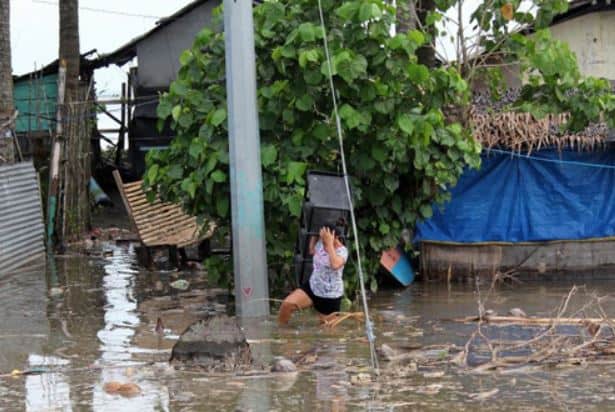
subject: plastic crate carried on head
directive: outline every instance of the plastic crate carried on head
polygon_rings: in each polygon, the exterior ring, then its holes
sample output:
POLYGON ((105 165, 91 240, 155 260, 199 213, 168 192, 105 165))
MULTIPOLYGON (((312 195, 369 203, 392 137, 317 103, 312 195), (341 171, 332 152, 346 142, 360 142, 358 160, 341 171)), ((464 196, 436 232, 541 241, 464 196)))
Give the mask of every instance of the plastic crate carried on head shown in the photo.
POLYGON ((296 245, 295 256, 295 269, 296 279, 299 285, 309 278, 312 270, 312 257, 309 251, 309 239, 313 236, 319 236, 319 230, 324 226, 335 226, 346 239, 348 234, 348 224, 350 217, 350 206, 346 194, 345 184, 343 175, 328 172, 310 171, 307 173, 305 197, 301 218, 301 224, 296 245))

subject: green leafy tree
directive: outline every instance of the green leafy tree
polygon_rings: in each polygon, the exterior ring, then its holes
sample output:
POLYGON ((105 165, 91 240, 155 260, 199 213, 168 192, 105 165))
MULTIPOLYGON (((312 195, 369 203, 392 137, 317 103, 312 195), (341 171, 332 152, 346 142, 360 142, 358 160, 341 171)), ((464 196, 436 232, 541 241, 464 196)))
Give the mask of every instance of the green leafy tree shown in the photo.
MULTIPOLYGON (((462 114, 470 105, 469 83, 484 70, 494 69, 460 53, 459 58, 433 69, 418 62, 416 50, 436 44, 432 35, 445 31, 449 10, 455 4, 436 1, 436 7, 427 13, 418 29, 390 34, 396 20, 396 8, 381 0, 322 0, 333 66, 333 80, 339 94, 340 111, 359 227, 371 288, 377 287, 374 279, 380 252, 398 243, 403 229, 412 227, 418 219, 431 217, 433 206, 449 199, 448 188, 454 185, 466 166, 475 168, 480 164, 480 145, 472 138, 471 125, 462 114)), ((323 37, 315 0, 267 1, 254 8, 256 53, 257 52, 258 108, 261 128, 261 150, 270 276, 280 287, 291 277, 293 248, 301 212, 305 172, 310 169, 339 171, 339 150, 322 41, 323 37)), ((162 123, 168 118, 177 135, 168 150, 149 152, 145 185, 169 201, 181 202, 190 213, 216 219, 223 229, 229 227, 228 134, 226 123, 224 35, 205 28, 197 37, 192 48, 182 53, 179 77, 164 94, 157 111, 162 123)), ((565 83, 555 78, 561 71, 571 67, 574 57, 565 46, 554 41, 542 31, 528 37, 507 31, 510 20, 503 16, 504 2, 491 2, 491 8, 479 8, 471 19, 482 24, 479 45, 486 53, 508 52, 511 60, 522 62, 522 68, 530 74, 528 87, 522 96, 527 99, 516 103, 518 108, 542 113, 567 110, 580 125, 597 119, 602 111, 591 111, 609 99, 600 80, 593 80, 587 84, 578 74, 578 68, 565 83), (570 89, 591 89, 590 97, 574 96, 593 109, 577 109, 571 104, 570 89)), ((547 22, 557 10, 552 3, 540 1, 539 13, 514 15, 523 24, 547 22), (549 16, 546 5, 554 10, 549 16)), ((211 280, 231 279, 229 265, 213 259, 207 261, 211 280)), ((348 265, 345 280, 350 293, 357 288, 354 265, 348 265)), ((491 75, 494 90, 501 76, 491 75)))

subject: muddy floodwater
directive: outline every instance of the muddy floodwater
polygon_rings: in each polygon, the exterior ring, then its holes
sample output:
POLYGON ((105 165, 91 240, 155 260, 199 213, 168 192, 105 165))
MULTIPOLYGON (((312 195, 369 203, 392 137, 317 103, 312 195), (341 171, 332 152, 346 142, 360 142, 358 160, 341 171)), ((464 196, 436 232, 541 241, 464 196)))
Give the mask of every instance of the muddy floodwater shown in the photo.
MULTIPOLYGON (((369 380, 368 350, 362 324, 349 319, 332 331, 321 328, 312 312, 303 312, 292 320, 291 327, 280 329, 272 320, 244 326, 254 354, 264 363, 279 355, 298 361, 299 372, 295 374, 263 374, 256 376, 211 375, 197 370, 176 370, 167 363, 171 348, 181 332, 195 320, 228 310, 229 300, 225 291, 208 288, 203 275, 185 272, 149 272, 139 268, 132 247, 107 244, 91 256, 58 257, 46 270, 0 275, 0 410, 57 411, 146 411, 150 410, 245 411, 456 410, 615 410, 615 366, 579 363, 575 366, 474 373, 451 363, 409 364, 402 365, 381 361, 381 379, 369 380), (132 397, 106 392, 103 386, 110 381, 136 383, 142 392, 132 397), (170 285, 180 279, 190 282, 184 291, 170 285), (11 376, 13 370, 29 372, 11 376)), ((384 343, 400 351, 449 345, 463 347, 477 326, 454 321, 450 319, 477 314, 477 293, 474 283, 436 284, 418 282, 403 290, 382 291, 370 300, 378 346, 384 343)), ((603 296, 615 294, 615 280, 580 279, 561 281, 550 280, 500 286, 490 297, 486 305, 502 314, 517 306, 532 316, 550 316, 575 282, 603 296)), ((533 332, 523 327, 490 327, 490 337, 506 339, 531 337, 533 332)), ((615 317, 615 300, 606 299, 601 303, 608 314, 615 317)))

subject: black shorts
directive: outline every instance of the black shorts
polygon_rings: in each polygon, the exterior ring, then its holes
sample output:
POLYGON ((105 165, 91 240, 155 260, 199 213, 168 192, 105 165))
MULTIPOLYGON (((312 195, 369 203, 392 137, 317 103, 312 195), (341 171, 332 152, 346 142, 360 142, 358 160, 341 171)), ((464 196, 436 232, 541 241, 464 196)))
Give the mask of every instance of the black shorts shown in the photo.
POLYGON ((315 309, 321 314, 328 315, 335 312, 339 312, 341 305, 342 297, 336 298, 326 298, 320 297, 315 295, 312 290, 308 278, 300 287, 309 297, 312 301, 315 309))

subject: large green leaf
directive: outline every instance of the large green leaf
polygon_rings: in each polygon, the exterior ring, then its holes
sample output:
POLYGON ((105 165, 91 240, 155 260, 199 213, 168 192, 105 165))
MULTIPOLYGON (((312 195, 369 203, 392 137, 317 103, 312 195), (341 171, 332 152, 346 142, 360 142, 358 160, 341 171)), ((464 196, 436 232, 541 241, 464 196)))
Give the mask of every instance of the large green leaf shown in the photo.
POLYGON ((223 172, 219 170, 216 170, 210 175, 213 182, 220 183, 225 182, 227 179, 227 175, 223 172))
POLYGON ((404 133, 408 135, 412 135, 414 131, 414 124, 411 116, 407 114, 402 114, 397 118, 397 123, 399 127, 404 133))
POLYGON ((307 164, 304 162, 297 162, 293 161, 289 162, 288 166, 287 179, 287 183, 299 182, 303 182, 303 177, 307 168, 307 164))
POLYGON ((303 42, 310 42, 315 40, 316 38, 315 28, 313 24, 312 23, 306 22, 307 23, 302 23, 298 28, 299 34, 303 42))
POLYGON ((288 208, 290 212, 291 215, 295 217, 299 217, 301 213, 302 203, 303 205, 303 200, 301 197, 297 196, 293 196, 289 199, 288 204, 288 208))
POLYGON ((309 94, 305 94, 299 98, 296 102, 295 105, 299 110, 303 111, 307 111, 311 110, 313 105, 314 105, 314 100, 309 94))
POLYGON ((223 123, 226 119, 227 115, 226 109, 222 108, 220 108, 213 112, 212 116, 211 117, 211 122, 214 126, 218 126, 223 123))
POLYGON ((219 197, 216 201, 216 210, 218 214, 222 217, 226 217, 228 215, 229 205, 229 201, 228 197, 219 197))
POLYGON ((275 146, 271 144, 267 145, 262 146, 261 151, 261 160, 263 167, 267 167, 271 165, 276 161, 278 152, 275 146))

